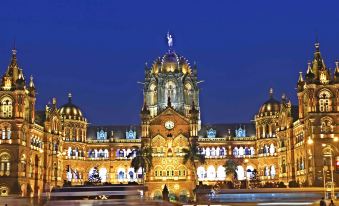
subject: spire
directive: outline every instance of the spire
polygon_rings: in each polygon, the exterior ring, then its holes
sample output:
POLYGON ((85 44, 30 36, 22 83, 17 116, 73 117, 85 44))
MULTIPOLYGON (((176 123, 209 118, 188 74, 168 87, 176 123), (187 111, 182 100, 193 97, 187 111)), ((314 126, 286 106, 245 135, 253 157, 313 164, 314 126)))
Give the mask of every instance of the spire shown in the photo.
POLYGON ((68 97, 69 103, 72 103, 72 94, 70 93, 69 92, 68 97))
POLYGON ((12 50, 12 54, 11 65, 13 65, 17 63, 16 60, 17 62, 17 58, 16 55, 17 53, 15 41, 14 39, 13 49, 12 50))
POLYGON ((319 71, 322 70, 327 70, 326 66, 325 65, 324 60, 322 58, 320 51, 320 44, 317 40, 315 44, 315 48, 314 57, 312 64, 312 70, 315 75, 315 77, 319 78, 318 75, 319 75, 319 71))
POLYGON ((299 72, 299 76, 298 83, 302 83, 304 81, 303 78, 302 72, 299 72))
POLYGON ((30 78, 29 87, 31 88, 35 88, 35 86, 33 81, 33 77, 31 74, 30 78))
POLYGON ((337 83, 339 83, 339 61, 336 61, 335 63, 336 67, 334 73, 334 81, 337 83))
POLYGON ((336 65, 335 72, 336 75, 339 75, 339 61, 336 61, 335 64, 336 65))
POLYGON ((315 49, 316 52, 320 52, 320 44, 317 39, 315 45, 314 43, 315 49))
POLYGON ((270 88, 269 93, 270 98, 273 98, 273 88, 270 88))
POLYGON ((311 62, 308 62, 307 74, 309 74, 313 73, 312 67, 311 66, 311 62))

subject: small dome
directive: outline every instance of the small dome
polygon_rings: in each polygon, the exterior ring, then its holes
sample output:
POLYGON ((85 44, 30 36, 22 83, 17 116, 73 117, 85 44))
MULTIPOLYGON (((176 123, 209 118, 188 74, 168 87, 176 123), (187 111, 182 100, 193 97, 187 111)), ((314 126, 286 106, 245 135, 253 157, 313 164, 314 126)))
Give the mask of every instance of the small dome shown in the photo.
POLYGON ((272 112, 273 114, 279 112, 280 110, 280 102, 278 100, 274 99, 273 94, 273 90, 271 87, 270 92, 270 99, 263 104, 260 108, 259 111, 259 115, 265 115, 265 113, 270 113, 272 112))
POLYGON ((85 118, 84 118, 82 113, 79 107, 78 107, 72 103, 72 96, 73 95, 69 94, 69 100, 67 104, 65 104, 59 109, 60 115, 67 119, 72 119, 81 120, 85 121, 85 118))

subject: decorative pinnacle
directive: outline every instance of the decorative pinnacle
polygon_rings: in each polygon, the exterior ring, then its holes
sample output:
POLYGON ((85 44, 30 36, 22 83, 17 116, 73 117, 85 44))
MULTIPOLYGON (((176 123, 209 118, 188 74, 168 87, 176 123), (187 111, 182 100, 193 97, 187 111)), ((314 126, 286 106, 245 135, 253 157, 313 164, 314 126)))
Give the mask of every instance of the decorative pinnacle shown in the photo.
POLYGON ((308 62, 307 74, 312 73, 313 73, 311 66, 311 62, 308 62))
POLYGON ((14 57, 17 53, 16 46, 16 42, 14 38, 14 40, 12 52, 12 53, 14 57))
POLYGON ((281 98, 283 99, 281 100, 285 100, 286 99, 286 95, 287 94, 283 93, 281 98))
POLYGON ((269 93, 269 94, 272 99, 273 95, 273 88, 270 88, 269 93))
POLYGON ((72 101, 72 95, 73 94, 69 93, 68 94, 69 103, 73 102, 72 101))
POLYGON ((303 79, 302 72, 299 72, 299 77, 298 82, 303 82, 303 79))
POLYGON ((34 87, 33 76, 31 74, 30 78, 30 82, 29 85, 32 89, 34 87))
POLYGON ((318 41, 314 44, 315 46, 317 52, 318 52, 320 47, 320 43, 318 41))

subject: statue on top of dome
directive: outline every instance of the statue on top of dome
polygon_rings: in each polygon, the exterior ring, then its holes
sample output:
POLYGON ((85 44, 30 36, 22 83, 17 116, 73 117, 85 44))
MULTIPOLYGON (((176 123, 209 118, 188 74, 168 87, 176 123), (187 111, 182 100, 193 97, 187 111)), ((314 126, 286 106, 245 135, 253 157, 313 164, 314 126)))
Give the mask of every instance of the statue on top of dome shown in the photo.
POLYGON ((172 36, 168 31, 167 36, 168 44, 169 48, 173 47, 173 37, 172 36))

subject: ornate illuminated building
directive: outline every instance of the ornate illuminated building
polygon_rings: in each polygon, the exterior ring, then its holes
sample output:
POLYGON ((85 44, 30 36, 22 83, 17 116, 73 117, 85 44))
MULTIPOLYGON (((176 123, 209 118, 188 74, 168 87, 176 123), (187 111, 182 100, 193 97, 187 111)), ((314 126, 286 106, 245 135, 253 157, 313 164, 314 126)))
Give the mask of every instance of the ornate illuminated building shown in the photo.
MULTIPOLYGON (((319 42, 315 46, 314 60, 308 65, 305 77, 300 73, 297 85, 298 106, 293 106, 287 96, 283 94, 280 101, 275 100, 272 88, 267 101, 260 107, 253 123, 233 124, 203 124, 200 118, 199 91, 196 65, 191 66, 185 58, 174 51, 172 37, 168 34, 169 50, 161 57, 157 58, 151 66, 145 66, 144 99, 140 115, 141 125, 90 126, 81 109, 73 103, 72 95, 69 94, 67 103, 59 107, 55 98, 46 107, 44 111, 35 111, 36 91, 32 76, 26 83, 24 72, 17 64, 16 50, 13 49, 11 61, 2 78, 0 96, 0 195, 17 194, 24 196, 35 196, 56 186, 63 186, 66 181, 74 185, 85 184, 94 170, 98 170, 101 181, 115 184, 133 182, 141 183, 143 178, 148 189, 146 195, 153 198, 161 196, 163 187, 167 186, 171 195, 179 198, 184 196, 193 197, 193 190, 198 182, 211 185, 219 181, 229 180, 225 172, 225 162, 230 159, 242 160, 237 169, 237 180, 248 180, 252 178, 254 170, 258 171, 259 179, 263 182, 285 182, 296 181, 306 185, 319 186, 323 184, 323 166, 330 168, 331 164, 336 162, 338 155, 339 67, 338 62, 333 75, 326 66, 319 52, 319 42), (136 151, 142 144, 151 146, 153 153, 153 167, 143 176, 141 168, 137 172, 129 165, 136 151), (183 149, 188 148, 193 139, 199 143, 199 150, 206 158, 205 165, 196 163, 196 171, 191 163, 183 163, 183 149)), ((339 180, 338 174, 334 174, 335 183, 339 180)), ((327 177, 330 169, 324 173, 327 177)))

